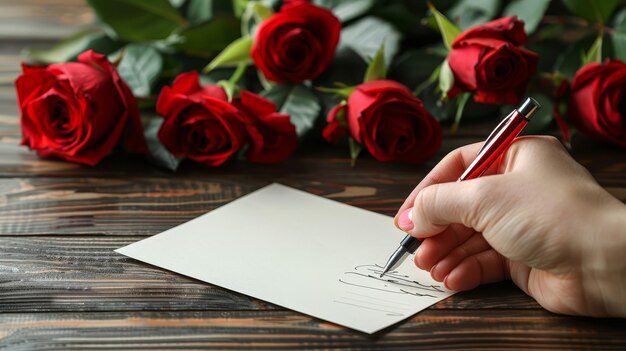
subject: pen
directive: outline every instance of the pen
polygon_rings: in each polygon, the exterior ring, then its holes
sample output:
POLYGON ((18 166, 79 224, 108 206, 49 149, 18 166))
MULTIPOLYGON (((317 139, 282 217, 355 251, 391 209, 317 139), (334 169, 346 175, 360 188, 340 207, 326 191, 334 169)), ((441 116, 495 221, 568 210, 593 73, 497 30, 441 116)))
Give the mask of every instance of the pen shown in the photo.
MULTIPOLYGON (((481 176, 507 149, 527 124, 532 116, 540 107, 539 103, 532 98, 528 97, 520 106, 512 111, 506 118, 502 120, 489 136, 473 161, 470 165, 458 179, 457 182, 476 178, 481 176)), ((389 258, 380 276, 381 277, 390 270, 395 270, 404 260, 409 254, 413 254, 422 242, 411 236, 407 235, 401 242, 399 247, 389 258)))

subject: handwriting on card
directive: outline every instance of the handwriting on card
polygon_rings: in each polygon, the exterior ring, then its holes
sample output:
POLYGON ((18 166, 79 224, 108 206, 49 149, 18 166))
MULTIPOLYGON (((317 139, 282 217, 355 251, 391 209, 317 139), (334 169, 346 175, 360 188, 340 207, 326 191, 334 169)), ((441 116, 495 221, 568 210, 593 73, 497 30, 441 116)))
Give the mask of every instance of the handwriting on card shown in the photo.
POLYGON ((394 316, 400 316, 409 312, 405 310, 412 305, 398 302, 393 300, 393 294, 411 295, 419 298, 436 299, 445 291, 441 286, 424 284, 396 271, 390 271, 381 277, 383 267, 376 265, 358 265, 352 270, 344 273, 339 282, 350 288, 334 302, 377 311, 394 316))

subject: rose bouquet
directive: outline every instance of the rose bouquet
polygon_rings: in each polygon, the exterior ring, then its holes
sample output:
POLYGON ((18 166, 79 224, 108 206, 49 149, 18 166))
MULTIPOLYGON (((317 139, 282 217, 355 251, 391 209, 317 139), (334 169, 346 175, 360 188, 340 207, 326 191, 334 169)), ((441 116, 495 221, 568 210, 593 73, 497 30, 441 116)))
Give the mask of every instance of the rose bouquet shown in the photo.
POLYGON ((322 139, 348 149, 353 163, 363 150, 379 161, 421 163, 430 160, 439 150, 446 127, 454 134, 464 117, 467 121, 498 116, 530 94, 544 106, 529 132, 542 133, 558 126, 565 144, 571 137, 570 126, 593 139, 626 147, 626 39, 626 11, 621 0, 515 0, 415 2, 400 0, 148 0, 126 1, 86 0, 99 18, 99 27, 75 34, 47 50, 27 50, 23 73, 16 81, 24 144, 43 155, 94 166, 117 148, 142 154, 173 170, 185 159, 215 167, 233 158, 256 163, 277 163, 289 158, 301 143, 322 139))

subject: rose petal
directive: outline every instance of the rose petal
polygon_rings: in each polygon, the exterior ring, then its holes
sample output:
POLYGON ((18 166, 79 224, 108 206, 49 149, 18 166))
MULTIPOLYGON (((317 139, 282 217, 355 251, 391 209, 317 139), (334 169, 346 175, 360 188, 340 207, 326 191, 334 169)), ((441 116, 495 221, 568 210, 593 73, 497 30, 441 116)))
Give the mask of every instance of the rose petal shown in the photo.
POLYGON ((623 97, 626 92, 626 64, 619 61, 611 60, 605 63, 591 63, 579 70, 573 79, 568 107, 568 115, 576 127, 586 134, 595 139, 620 145, 626 146, 626 126, 624 122, 626 112, 623 101, 623 97))
POLYGON ((524 22, 517 19, 517 16, 510 16, 501 18, 479 25, 469 28, 457 37, 452 44, 452 47, 455 48, 460 45, 464 45, 473 39, 485 40, 486 44, 490 40, 496 40, 511 43, 512 45, 519 46, 524 44, 528 41, 524 28, 524 22))
POLYGON ((284 7, 277 13, 262 22, 257 31, 251 52, 251 56, 255 64, 268 80, 279 82, 300 82, 304 80, 313 79, 323 72, 333 60, 335 49, 338 43, 341 25, 338 19, 328 10, 311 4, 307 2, 297 2, 284 7))

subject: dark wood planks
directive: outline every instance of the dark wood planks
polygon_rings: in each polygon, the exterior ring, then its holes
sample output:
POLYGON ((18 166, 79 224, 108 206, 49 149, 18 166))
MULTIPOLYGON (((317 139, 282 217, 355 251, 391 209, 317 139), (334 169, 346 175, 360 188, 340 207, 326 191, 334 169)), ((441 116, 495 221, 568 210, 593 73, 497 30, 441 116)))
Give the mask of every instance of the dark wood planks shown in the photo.
MULTIPOLYGON (((131 235, 152 235, 194 218, 272 182, 278 182, 338 201, 393 217, 405 197, 425 174, 426 170, 421 169, 400 171, 392 171, 381 166, 379 172, 345 169, 345 165, 340 165, 335 168, 324 168, 316 170, 297 169, 292 172, 237 172, 190 177, 170 174, 162 177, 138 177, 134 176, 106 178, 50 177, 16 178, 4 178, 0 184, 0 235, 30 235, 89 234, 131 235)), ((604 177, 599 180, 619 199, 626 201, 626 177, 604 177)))
POLYGON ((300 173, 288 175, 256 175, 234 174, 201 178, 154 178, 129 177, 121 178, 8 178, 3 180, 0 186, 0 235, 83 234, 151 235, 185 222, 261 187, 275 181, 341 202, 389 215, 395 215, 396 210, 416 183, 416 179, 423 177, 419 173, 401 174, 365 174, 356 172, 354 178, 347 184, 344 173, 328 174, 321 179, 319 173, 300 173))
POLYGON ((136 350, 191 349, 198 350, 305 350, 320 349, 419 350, 451 349, 458 350, 546 350, 550 349, 583 350, 622 350, 626 340, 624 321, 557 316, 541 310, 517 311, 513 314, 504 314, 498 311, 448 310, 428 310, 400 324, 372 336, 349 330, 303 315, 287 311, 174 312, 139 312, 132 315, 115 312, 89 313, 65 313, 7 314, 0 316, 0 337, 4 334, 2 350, 28 350, 44 348, 48 350, 99 350, 103 349, 136 350))
MULTIPOLYGON (((373 349, 397 350, 468 349, 519 349, 620 350, 626 348, 626 321, 558 316, 545 311, 510 282, 489 285, 448 298, 412 318, 371 337, 211 285, 144 264, 114 253, 114 249, 179 224, 273 181, 391 216, 404 197, 440 158, 454 148, 484 139, 496 122, 497 115, 481 122, 466 120, 457 135, 446 133, 442 150, 435 159, 422 167, 383 163, 364 157, 353 170, 349 166, 347 148, 331 147, 318 140, 299 150, 296 157, 279 166, 258 166, 236 161, 219 168, 207 168, 186 162, 176 174, 153 166, 139 156, 115 155, 96 167, 86 167, 52 159, 42 159, 18 144, 21 138, 13 81, 19 75, 20 51, 25 47, 50 47, 55 39, 92 24, 94 16, 82 0, 9 0, 0 2, 0 192, 0 350, 99 350, 112 348, 129 350, 192 349, 373 349)), ((626 152, 575 137, 573 153, 611 193, 626 202, 626 152)))
MULTIPOLYGON (((36 237, 0 237, 0 312, 42 312, 46 311, 69 312, 83 311, 198 310, 240 310, 275 309, 275 306, 202 282, 163 270, 116 253, 112 250, 142 239, 142 237, 125 237, 99 236, 83 237, 77 236, 61 237, 40 236, 36 237)), ((459 294, 436 305, 435 309, 537 309, 538 305, 510 282, 482 287, 472 292, 459 294)))
POLYGON ((95 237, 60 237, 0 238, 0 312, 49 311, 127 311, 150 310, 227 310, 267 308, 266 304, 256 302, 246 296, 225 290, 142 263, 112 251, 141 239, 141 237, 126 237, 122 238, 99 236, 95 237))
POLYGON ((39 40, 43 39, 52 40, 57 40, 80 30, 93 26, 95 19, 94 13, 86 4, 84 0, 2 0, 0 4, 0 40, 39 40))

